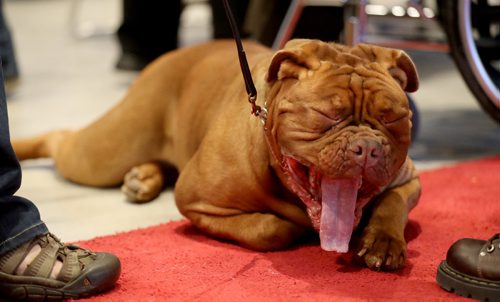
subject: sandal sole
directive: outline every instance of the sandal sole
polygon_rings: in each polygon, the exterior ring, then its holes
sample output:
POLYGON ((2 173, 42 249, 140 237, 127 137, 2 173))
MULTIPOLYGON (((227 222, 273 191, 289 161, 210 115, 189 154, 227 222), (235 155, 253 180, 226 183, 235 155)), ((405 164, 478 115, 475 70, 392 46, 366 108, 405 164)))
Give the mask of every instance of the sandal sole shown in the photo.
POLYGON ((41 301, 62 301, 68 299, 72 299, 83 298, 76 295, 72 295, 60 290, 52 288, 30 284, 3 284, 0 289, 0 292, 11 299, 18 300, 41 301))
MULTIPOLYGON (((111 282, 105 286, 101 285, 98 287, 85 287, 83 292, 81 287, 75 290, 69 288, 73 287, 75 283, 80 283, 78 279, 73 282, 62 287, 57 288, 44 285, 29 283, 11 283, 1 282, 0 289, 0 294, 15 300, 44 301, 62 301, 68 299, 77 299, 89 297, 108 290, 112 288, 115 285, 111 282)), ((0 281, 3 279, 0 273, 0 281)))
POLYGON ((442 261, 438 268, 436 279, 437 283, 445 290, 459 295, 464 297, 471 298, 483 301, 500 301, 500 282, 496 282, 474 277, 460 273, 449 266, 446 261, 442 261))

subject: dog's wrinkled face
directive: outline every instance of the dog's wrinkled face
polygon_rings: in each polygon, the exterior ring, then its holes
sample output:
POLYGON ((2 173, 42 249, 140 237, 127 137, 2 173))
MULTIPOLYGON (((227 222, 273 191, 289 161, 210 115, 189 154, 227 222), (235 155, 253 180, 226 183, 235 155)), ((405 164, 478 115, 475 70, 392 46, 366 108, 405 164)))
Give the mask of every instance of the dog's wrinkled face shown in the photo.
POLYGON ((275 55, 268 74, 269 90, 266 97, 269 103, 268 135, 271 146, 285 176, 285 183, 305 204, 314 227, 319 231, 322 247, 327 250, 346 251, 354 227, 358 224, 363 206, 393 180, 406 159, 411 137, 411 114, 404 90, 415 90, 418 84, 414 66, 406 55, 400 51, 365 45, 349 48, 316 41, 295 41, 293 45, 275 55))

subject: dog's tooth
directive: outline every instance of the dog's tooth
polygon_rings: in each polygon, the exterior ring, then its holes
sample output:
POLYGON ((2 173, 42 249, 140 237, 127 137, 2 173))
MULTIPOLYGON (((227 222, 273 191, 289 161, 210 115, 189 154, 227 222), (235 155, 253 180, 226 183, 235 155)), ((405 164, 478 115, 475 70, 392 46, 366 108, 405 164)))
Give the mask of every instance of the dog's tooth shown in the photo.
POLYGON ((310 169, 309 167, 309 182, 311 187, 314 187, 316 175, 316 173, 315 169, 311 167, 310 169))
POLYGON ((317 192, 316 188, 315 177, 316 172, 312 167, 310 168, 309 169, 309 173, 308 182, 309 188, 308 188, 311 195, 315 198, 316 198, 317 192))

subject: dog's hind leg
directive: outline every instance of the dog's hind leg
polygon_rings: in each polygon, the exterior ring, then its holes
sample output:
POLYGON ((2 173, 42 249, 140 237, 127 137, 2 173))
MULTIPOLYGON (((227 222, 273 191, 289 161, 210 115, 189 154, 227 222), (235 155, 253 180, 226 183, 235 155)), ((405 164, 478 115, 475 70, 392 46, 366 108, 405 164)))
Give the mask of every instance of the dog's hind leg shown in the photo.
POLYGON ((16 139, 12 141, 12 145, 18 160, 22 160, 40 158, 54 158, 56 152, 60 143, 71 131, 63 130, 54 131, 41 135, 32 138, 22 139, 16 139))
POLYGON ((96 140, 96 143, 81 138, 86 136, 85 132, 79 131, 58 130, 30 138, 22 139, 13 139, 12 145, 18 159, 22 160, 42 158, 50 158, 54 159, 57 170, 63 177, 79 184, 102 187, 118 185, 123 181, 123 177, 130 167, 123 167, 114 160, 110 160, 108 156, 104 156, 104 152, 100 152, 99 146, 108 144, 96 140))
POLYGON ((147 202, 156 198, 161 192, 165 183, 165 178, 161 164, 155 163, 146 163, 133 167, 125 176, 124 182, 121 188, 122 192, 126 195, 128 200, 137 203, 147 202))
POLYGON ((147 142, 161 141, 157 139, 153 139, 147 134, 135 136, 112 129, 108 131, 101 131, 91 128, 86 128, 78 131, 55 131, 32 138, 13 140, 12 145, 19 160, 39 158, 53 158, 58 172, 65 178, 73 182, 84 185, 100 187, 118 186, 124 181, 124 177, 134 166, 151 161, 156 144, 147 142))

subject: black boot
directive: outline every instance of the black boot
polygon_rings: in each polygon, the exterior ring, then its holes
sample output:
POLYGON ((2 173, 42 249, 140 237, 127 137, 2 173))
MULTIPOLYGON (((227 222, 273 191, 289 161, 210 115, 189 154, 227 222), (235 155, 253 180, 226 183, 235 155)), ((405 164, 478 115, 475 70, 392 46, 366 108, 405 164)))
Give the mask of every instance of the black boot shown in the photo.
POLYGON ((488 240, 467 239, 462 239, 454 243, 447 252, 446 260, 441 262, 437 272, 437 281, 440 286, 446 290, 458 294, 462 296, 484 301, 500 301, 500 234, 497 234, 488 240))

